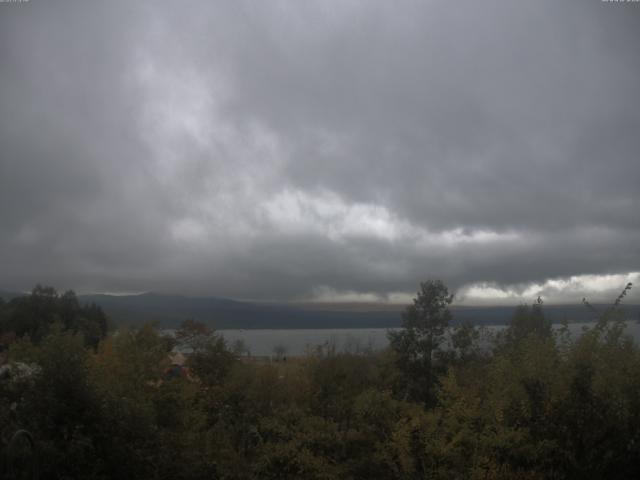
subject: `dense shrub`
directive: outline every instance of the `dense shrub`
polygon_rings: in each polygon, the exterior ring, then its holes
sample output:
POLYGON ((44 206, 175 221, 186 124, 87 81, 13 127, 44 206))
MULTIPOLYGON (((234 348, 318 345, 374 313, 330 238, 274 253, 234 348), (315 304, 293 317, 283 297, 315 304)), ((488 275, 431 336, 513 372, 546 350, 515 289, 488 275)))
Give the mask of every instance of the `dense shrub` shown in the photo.
MULTIPOLYGON (((517 309, 510 327, 490 345, 480 348, 478 331, 467 325, 454 332, 451 349, 430 356, 428 374, 413 364, 408 370, 393 348, 383 352, 342 353, 320 348, 306 356, 275 363, 237 356, 215 332, 195 322, 185 322, 175 341, 164 337, 150 324, 138 329, 122 329, 95 344, 86 341, 86 333, 58 313, 49 317, 40 301, 59 313, 58 297, 31 299, 47 321, 10 341, 9 365, 0 383, 0 406, 13 417, 3 416, 3 432, 20 427, 30 430, 37 440, 43 478, 268 479, 374 479, 469 478, 473 479, 634 478, 640 474, 640 350, 626 334, 618 309, 607 312, 579 338, 570 338, 561 330, 552 331, 545 319, 541 303, 517 309), (184 375, 168 375, 175 344, 191 352, 184 375), (406 394, 428 377, 429 401, 406 394)), ((9 303, 0 308, 19 309, 27 307, 9 303)))

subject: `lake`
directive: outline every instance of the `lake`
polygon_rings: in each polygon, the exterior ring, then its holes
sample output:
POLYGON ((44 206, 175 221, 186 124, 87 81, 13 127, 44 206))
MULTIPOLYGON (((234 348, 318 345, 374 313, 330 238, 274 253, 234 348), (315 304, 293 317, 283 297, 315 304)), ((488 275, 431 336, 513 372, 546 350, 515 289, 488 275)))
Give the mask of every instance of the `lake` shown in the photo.
MULTIPOLYGON (((274 354, 274 348, 282 347, 286 355, 302 355, 317 346, 322 345, 334 346, 337 351, 361 352, 365 350, 381 350, 388 346, 387 331, 396 329, 374 328, 362 328, 358 329, 274 329, 218 330, 218 333, 222 334, 231 347, 237 340, 242 340, 252 356, 269 356, 274 354)), ((569 328, 572 335, 579 335, 586 328, 592 327, 595 323, 570 323, 569 328)), ((634 321, 627 323, 627 331, 636 341, 640 341, 640 324, 634 321)), ((484 328, 487 334, 493 334, 505 328, 505 326, 489 326, 484 328)), ((561 325, 553 325, 557 328, 561 325)))

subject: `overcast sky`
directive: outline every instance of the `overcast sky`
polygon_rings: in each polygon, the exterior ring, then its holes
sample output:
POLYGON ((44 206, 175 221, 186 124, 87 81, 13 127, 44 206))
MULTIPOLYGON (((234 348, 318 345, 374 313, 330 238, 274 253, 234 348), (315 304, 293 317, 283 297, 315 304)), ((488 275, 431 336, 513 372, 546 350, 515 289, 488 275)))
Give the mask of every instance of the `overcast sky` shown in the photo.
POLYGON ((599 0, 553 1, 237 1, 166 1, 86 2, 30 0, 24 3, 0 3, 0 289, 29 289, 38 282, 85 292, 160 292, 270 300, 376 300, 405 302, 423 279, 440 278, 454 290, 462 304, 531 301, 540 293, 550 301, 578 302, 582 297, 612 299, 628 281, 640 281, 640 3, 606 3, 599 0))

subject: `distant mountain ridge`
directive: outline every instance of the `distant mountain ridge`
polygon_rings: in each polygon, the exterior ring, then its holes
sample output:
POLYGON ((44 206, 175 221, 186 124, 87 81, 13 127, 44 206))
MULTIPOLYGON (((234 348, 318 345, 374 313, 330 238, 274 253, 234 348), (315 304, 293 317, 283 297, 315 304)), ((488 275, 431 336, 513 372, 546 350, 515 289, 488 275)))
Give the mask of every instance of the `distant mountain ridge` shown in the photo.
POLYGON ((174 327, 187 317, 209 324, 218 329, 297 328, 353 328, 390 327, 399 325, 399 308, 397 312, 379 311, 328 311, 307 309, 300 305, 256 303, 209 297, 190 297, 148 293, 129 296, 97 295, 80 295, 80 301, 89 303, 93 302, 101 306, 116 324, 139 324, 146 321, 154 321, 165 327, 174 327))
MULTIPOLYGON (((209 324, 218 329, 263 329, 346 328, 392 328, 401 326, 401 315, 405 305, 346 304, 296 303, 291 304, 246 302, 212 297, 192 297, 148 293, 139 295, 116 296, 110 295, 80 295, 81 302, 93 302, 101 306, 116 324, 138 324, 148 321, 158 322, 165 327, 174 327, 187 317, 209 324)), ((452 306, 453 324, 468 322, 478 325, 502 325, 508 323, 516 306, 479 307, 465 306, 452 306)), ((554 323, 567 322, 588 322, 594 319, 594 314, 582 305, 544 305, 544 312, 554 323)), ((640 305, 626 305, 627 318, 634 320, 640 319, 640 305)), ((602 312, 609 305, 594 305, 602 312)))
POLYGON ((0 290, 0 298, 6 301, 19 296, 25 295, 25 293, 18 292, 14 291, 0 290))
MULTIPOLYGON (((93 294, 77 296, 82 303, 94 303, 101 306, 115 325, 140 325, 146 322, 158 322, 161 327, 170 328, 175 327, 184 319, 191 318, 210 325, 217 329, 310 329, 333 328, 392 328, 401 326, 402 305, 375 304, 269 303, 246 302, 214 297, 193 297, 152 293, 125 295, 93 294)), ((453 324, 468 322, 478 325, 502 325, 508 323, 516 306, 479 307, 467 306, 452 306, 453 324)), ((594 315, 582 305, 544 305, 545 315, 555 323, 567 322, 587 322, 593 320, 594 315)), ((628 320, 640 320, 640 305, 624 305, 628 320)), ((0 297, 6 300, 23 295, 23 293, 0 290, 0 297)), ((602 312, 609 305, 595 305, 602 312)))

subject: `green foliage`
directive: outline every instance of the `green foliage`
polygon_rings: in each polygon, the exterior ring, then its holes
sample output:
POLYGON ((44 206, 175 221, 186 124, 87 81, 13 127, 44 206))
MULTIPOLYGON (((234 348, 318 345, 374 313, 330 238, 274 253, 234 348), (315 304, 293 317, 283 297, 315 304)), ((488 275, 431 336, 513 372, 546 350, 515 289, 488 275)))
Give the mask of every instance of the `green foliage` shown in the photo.
POLYGON ((205 324, 191 320, 185 320, 175 334, 178 347, 185 351, 189 352, 188 365, 203 383, 209 386, 221 384, 228 375, 237 360, 238 354, 228 348, 225 339, 205 324))
POLYGON ((467 324, 451 330, 450 349, 444 348, 450 296, 442 284, 428 282, 405 317, 405 329, 391 349, 377 353, 337 353, 329 344, 302 358, 291 357, 281 363, 235 355, 217 333, 194 321, 185 322, 174 340, 161 335, 153 325, 120 330, 102 339, 96 348, 87 344, 85 334, 63 320, 55 294, 38 297, 46 332, 10 339, 9 362, 0 382, 0 427, 3 437, 19 428, 28 429, 37 440, 43 478, 90 479, 127 478, 172 479, 415 479, 432 478, 509 479, 636 478, 640 473, 640 349, 626 333, 618 304, 578 338, 552 332, 544 318, 540 303, 518 309, 508 330, 496 343, 480 349, 481 332, 467 324), (167 376, 174 346, 187 353, 190 375, 167 376), (414 392, 429 377, 429 403, 414 392), (42 305, 57 312, 52 316, 42 305))
POLYGON ((10 333, 18 337, 27 336, 37 343, 50 333, 54 324, 60 324, 64 330, 81 334, 86 344, 96 348, 101 339, 107 335, 108 329, 107 318, 102 309, 94 304, 86 305, 81 305, 73 291, 68 291, 61 295, 53 288, 37 285, 29 295, 15 298, 0 307, 0 334, 6 334, 10 333))
POLYGON ((20 401, 16 403, 16 413, 23 426, 30 430, 37 439, 41 458, 42 472, 45 477, 56 475, 63 477, 79 477, 84 474, 93 475, 97 466, 95 463, 97 446, 95 441, 99 419, 99 401, 89 382, 89 363, 90 353, 85 349, 83 336, 64 331, 60 328, 53 328, 51 334, 43 338, 38 348, 28 351, 25 347, 21 351, 26 357, 16 356, 18 360, 25 360, 35 363, 38 367, 32 383, 20 393, 20 401))
POLYGON ((215 338, 215 332, 207 325, 192 319, 186 319, 181 323, 179 327, 175 332, 175 339, 179 347, 183 350, 187 350, 191 352, 197 352, 205 349, 211 340, 215 338))
POLYGON ((201 349, 189 356, 188 365, 197 377, 206 385, 217 385, 222 384, 229 374, 237 360, 237 355, 228 349, 224 337, 218 336, 211 339, 209 343, 201 349))
POLYGON ((408 306, 403 315, 402 329, 396 332, 390 330, 388 334, 391 347, 396 355, 396 360, 399 370, 403 373, 406 387, 406 394, 413 399, 431 404, 433 400, 432 389, 436 379, 433 365, 434 355, 439 349, 445 338, 445 333, 451 319, 451 314, 448 307, 453 299, 453 294, 449 294, 447 287, 440 280, 430 280, 422 283, 413 304, 408 306))
POLYGON ((545 318, 543 308, 543 301, 539 296, 537 301, 531 305, 521 305, 517 307, 512 317, 509 325, 504 335, 504 339, 505 343, 512 346, 519 343, 529 336, 532 335, 549 338, 552 334, 551 322, 545 318))

